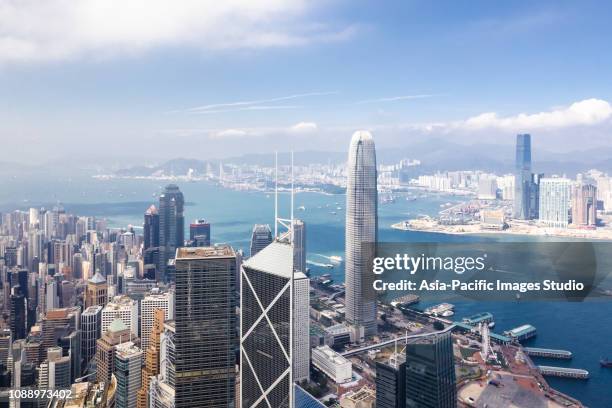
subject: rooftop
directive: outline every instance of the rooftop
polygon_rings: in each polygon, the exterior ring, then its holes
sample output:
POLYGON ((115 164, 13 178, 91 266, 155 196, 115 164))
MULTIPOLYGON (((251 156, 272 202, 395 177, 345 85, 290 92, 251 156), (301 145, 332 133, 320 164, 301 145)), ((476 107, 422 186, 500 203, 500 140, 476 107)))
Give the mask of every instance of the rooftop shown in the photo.
POLYGON ((243 267, 280 276, 286 278, 290 278, 293 271, 293 251, 291 245, 287 243, 276 241, 274 241, 255 255, 243 263, 243 267))
POLYGON ((107 282, 105 278, 99 273, 101 272, 96 272, 93 277, 88 280, 89 283, 96 284, 100 284, 105 283, 107 282))
POLYGON ((235 257, 235 252, 231 246, 227 245, 215 245, 217 246, 203 247, 185 247, 177 249, 176 260, 184 259, 199 259, 218 258, 222 258, 235 257))

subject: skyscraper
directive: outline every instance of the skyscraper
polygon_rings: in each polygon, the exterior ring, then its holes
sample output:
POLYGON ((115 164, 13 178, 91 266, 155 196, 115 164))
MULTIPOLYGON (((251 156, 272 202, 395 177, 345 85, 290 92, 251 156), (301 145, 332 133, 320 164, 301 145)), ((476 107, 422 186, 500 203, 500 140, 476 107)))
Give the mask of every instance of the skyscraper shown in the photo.
POLYGON ((175 407, 234 407, 236 395, 235 391, 236 303, 235 291, 236 257, 234 250, 229 246, 214 246, 216 247, 182 248, 177 252, 175 280, 175 321, 176 331, 174 341, 176 357, 175 362, 175 407))
POLYGON ((366 131, 358 131, 353 134, 350 145, 348 157, 348 174, 346 196, 345 262, 346 302, 346 319, 353 329, 355 340, 360 341, 375 334, 377 330, 376 301, 372 286, 367 282, 371 277, 370 267, 377 240, 377 174, 375 144, 372 135, 366 131))
POLYGON ((563 178, 542 178, 540 181, 540 198, 539 221, 547 226, 557 228, 564 228, 568 226, 571 183, 569 179, 563 178))
POLYGON ((189 232, 190 234, 190 245, 196 247, 206 247, 211 245, 211 230, 210 223, 202 219, 198 219, 191 223, 189 232))
POLYGON ((406 385, 405 389, 406 397, 406 408, 432 407, 439 408, 455 408, 457 404, 457 398, 452 339, 450 332, 434 334, 414 340, 406 345, 406 385))
POLYGON ((149 408, 149 397, 151 377, 157 376, 160 372, 160 354, 161 338, 164 328, 164 323, 166 319, 166 314, 164 310, 155 308, 153 325, 151 331, 149 341, 149 346, 144 350, 145 354, 145 362, 144 367, 142 370, 142 382, 141 387, 138 392, 138 408, 149 408))
POLYGON ((596 226, 597 202, 597 187, 591 184, 581 183, 574 187, 572 197, 572 224, 577 227, 584 228, 591 228, 596 226))
POLYGON ((134 340, 133 336, 131 335, 129 327, 124 324, 119 318, 111 323, 108 329, 96 343, 96 381, 109 384, 115 368, 115 349, 117 345, 134 340))
POLYGON ((252 234, 250 248, 250 256, 252 257, 272 242, 272 232, 269 225, 265 224, 256 224, 253 229, 252 234))
POLYGON ((514 207, 514 218, 519 219, 526 220, 530 218, 531 210, 530 211, 531 195, 530 191, 531 185, 531 136, 528 134, 518 134, 516 138, 515 182, 514 207))
POLYGON ((306 226, 303 220, 294 219, 293 222, 293 230, 292 228, 293 236, 294 258, 294 269, 297 271, 306 272, 306 226))
POLYGON ((376 402, 377 408, 406 408, 406 393, 405 389, 406 383, 406 373, 405 356, 400 356, 399 354, 395 354, 389 362, 376 362, 376 402))
POLYGON ((163 310, 165 314, 165 320, 174 319, 174 298, 172 292, 160 293, 160 291, 156 288, 142 299, 140 309, 140 328, 141 348, 146 352, 149 345, 149 341, 155 320, 155 314, 157 310, 163 310))
POLYGON ((117 382, 115 408, 137 408, 137 394, 142 382, 142 373, 141 369, 143 352, 131 342, 126 342, 116 346, 115 351, 115 368, 114 372, 117 382))
POLYGON ((160 278, 166 280, 166 273, 168 261, 174 258, 176 250, 184 245, 184 198, 182 193, 176 185, 169 184, 159 198, 159 246, 160 244, 159 268, 160 278))
POLYGON ((133 336, 138 337, 138 303, 134 300, 124 294, 123 296, 115 296, 112 302, 110 302, 102 309, 102 314, 101 330, 104 334, 115 319, 120 319, 125 325, 129 327, 133 336))
POLYGON ((108 287, 107 280, 97 271, 92 278, 87 281, 87 285, 85 297, 85 307, 96 306, 105 306, 107 302, 108 298, 108 287))
POLYGON ((241 274, 241 290, 240 385, 240 399, 242 407, 271 406, 277 408, 289 408, 292 397, 292 334, 293 330, 292 303, 293 252, 290 244, 276 240, 243 263, 241 274))
POLYGON ((144 238, 143 249, 146 250, 150 248, 159 246, 160 232, 160 220, 159 213, 157 209, 153 204, 147 210, 144 215, 144 225, 143 230, 144 238))
POLYGON ((81 331, 81 354, 85 368, 88 365, 92 358, 94 358, 96 353, 96 342, 101 336, 101 314, 103 307, 100 305, 88 307, 81 315, 81 323, 80 327, 81 331))

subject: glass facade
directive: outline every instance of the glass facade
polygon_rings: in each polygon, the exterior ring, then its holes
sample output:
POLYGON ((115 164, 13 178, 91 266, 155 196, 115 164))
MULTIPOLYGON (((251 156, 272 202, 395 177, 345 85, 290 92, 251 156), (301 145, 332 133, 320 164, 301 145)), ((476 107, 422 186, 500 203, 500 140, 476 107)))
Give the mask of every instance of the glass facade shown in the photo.
POLYGON ((237 343, 236 334, 236 304, 235 285, 236 257, 232 248, 228 246, 219 247, 183 248, 178 251, 176 262, 175 317, 175 333, 174 342, 176 407, 234 407, 235 403, 236 362, 235 351, 237 343))

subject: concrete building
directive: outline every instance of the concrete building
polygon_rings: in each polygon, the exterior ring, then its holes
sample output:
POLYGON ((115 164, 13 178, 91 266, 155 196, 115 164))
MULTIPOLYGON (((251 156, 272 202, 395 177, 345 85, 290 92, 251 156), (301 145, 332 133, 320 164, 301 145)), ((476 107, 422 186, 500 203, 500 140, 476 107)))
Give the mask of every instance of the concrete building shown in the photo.
POLYGON ((134 337, 138 337, 138 306, 137 302, 127 296, 123 295, 124 296, 115 296, 112 301, 105 306, 102 311, 102 318, 101 329, 102 333, 106 332, 112 322, 118 318, 122 320, 125 325, 129 327, 134 337))
POLYGON ((96 342, 101 336, 101 320, 103 306, 98 305, 96 306, 91 306, 86 309, 81 316, 81 354, 85 368, 91 360, 95 357, 96 351, 96 342))
POLYGON ((352 380, 352 363, 340 354, 330 348, 328 345, 316 347, 312 351, 312 364, 324 373, 337 384, 340 384, 348 382, 352 380))
POLYGON ((539 220, 543 224, 550 227, 559 228, 565 228, 568 226, 571 182, 568 178, 542 178, 540 181, 540 197, 539 220))
POLYGON ((149 340, 155 319, 155 310, 160 309, 164 311, 166 320, 174 319, 174 292, 161 292, 157 289, 153 289, 150 294, 146 295, 142 300, 140 306, 140 331, 141 345, 142 349, 146 351, 149 345, 149 340))
POLYGON ((117 388, 116 387, 115 408, 137 408, 137 394, 142 384, 142 373, 141 368, 143 351, 131 342, 126 342, 116 346, 115 351, 115 367, 114 374, 116 378, 117 388))
POLYGON ((597 187, 591 184, 585 184, 581 183, 574 187, 572 197, 572 223, 575 227, 582 228, 592 228, 596 226, 597 222, 597 187))

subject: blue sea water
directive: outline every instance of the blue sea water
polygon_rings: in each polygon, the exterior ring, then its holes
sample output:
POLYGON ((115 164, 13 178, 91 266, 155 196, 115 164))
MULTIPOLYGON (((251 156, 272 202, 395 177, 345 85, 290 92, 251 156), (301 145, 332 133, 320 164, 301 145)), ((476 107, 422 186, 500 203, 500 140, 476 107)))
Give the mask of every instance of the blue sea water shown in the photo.
MULTIPOLYGON (((550 378, 549 383, 559 390, 579 399, 589 407, 612 407, 612 369, 599 368, 599 359, 603 356, 612 356, 612 305, 606 302, 588 303, 535 302, 529 303, 486 302, 459 302, 455 310, 457 318, 488 310, 494 315, 496 323, 495 331, 500 332, 529 322, 537 328, 537 337, 529 341, 530 346, 565 349, 573 352, 574 357, 571 361, 551 360, 536 360, 539 364, 558 365, 587 369, 592 377, 587 381, 550 378)), ((81 215, 94 215, 107 218, 111 226, 142 225, 142 216, 148 205, 157 201, 156 197, 165 183, 145 180, 98 180, 82 177, 71 177, 62 179, 34 180, 0 180, 0 211, 62 201, 67 210, 81 215)), ((178 183, 185 196, 187 204, 185 210, 186 222, 199 217, 211 221, 213 242, 226 243, 245 250, 247 254, 252 226, 256 223, 274 224, 274 196, 265 193, 231 191, 211 184, 199 183, 178 183)), ((332 255, 344 256, 344 196, 309 193, 300 193, 295 196, 295 207, 305 206, 305 211, 295 210, 295 216, 306 221, 308 259, 316 263, 329 263, 328 257, 332 255)), ((379 240, 385 242, 461 242, 497 239, 492 236, 453 236, 432 233, 400 231, 389 228, 392 223, 421 214, 436 214, 443 203, 456 202, 459 198, 444 196, 430 196, 412 201, 401 200, 379 206, 379 240)), ((342 282, 344 278, 343 263, 332 269, 322 268, 310 264, 313 274, 331 273, 334 280, 342 282)), ((289 217, 289 196, 283 193, 280 198, 281 215, 289 217)), ((513 240, 523 239, 515 236, 513 240)))

